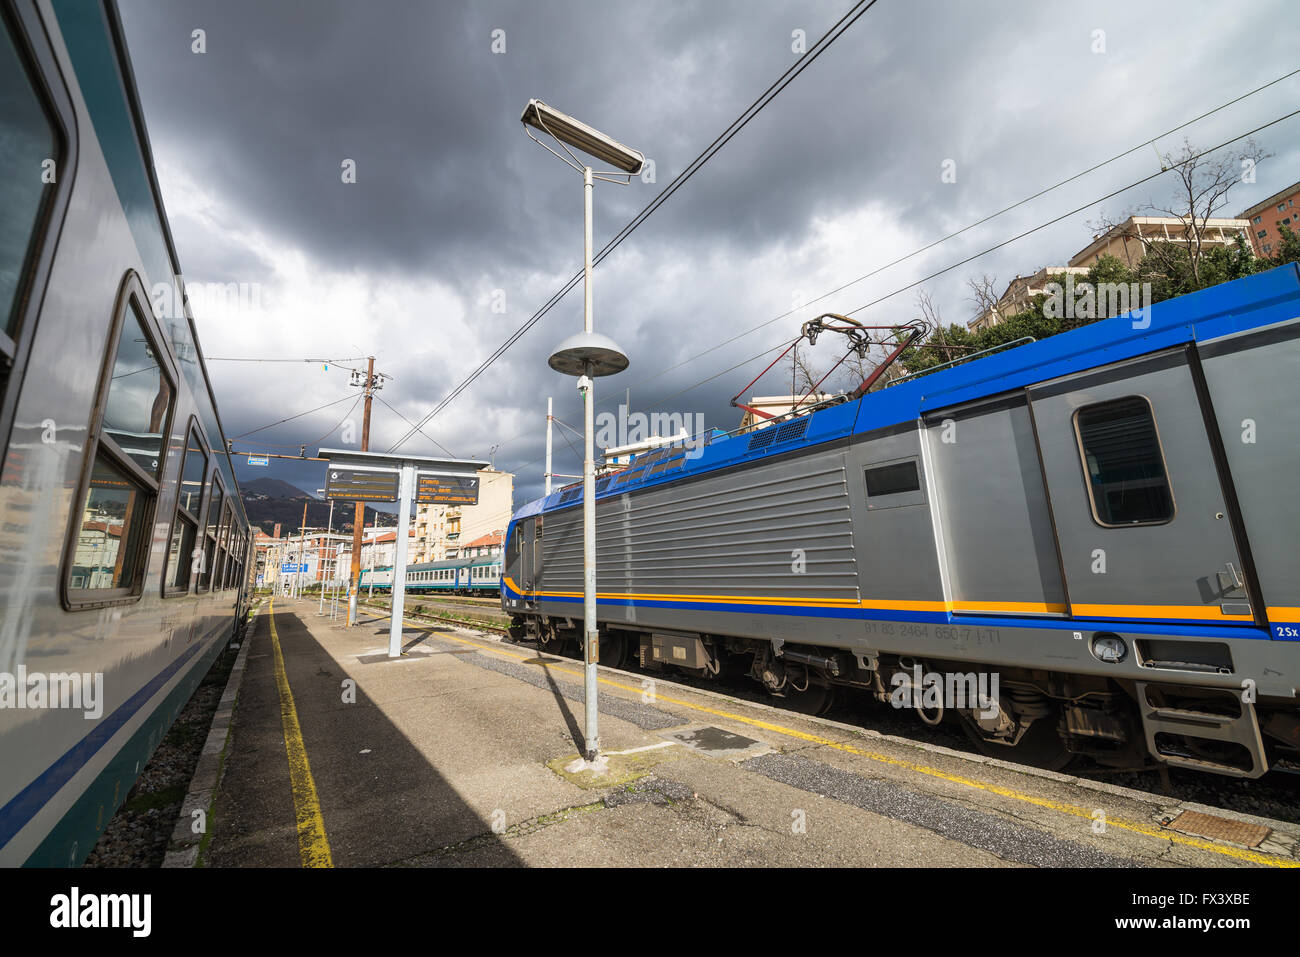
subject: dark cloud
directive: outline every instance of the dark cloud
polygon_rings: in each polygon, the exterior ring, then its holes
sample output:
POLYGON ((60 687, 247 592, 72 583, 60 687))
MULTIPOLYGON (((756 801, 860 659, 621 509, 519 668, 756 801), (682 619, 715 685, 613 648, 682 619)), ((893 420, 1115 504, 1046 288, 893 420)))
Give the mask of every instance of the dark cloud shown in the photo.
MULTIPOLYGON (((264 284, 269 313, 213 327, 197 317, 207 352, 349 356, 375 351, 394 379, 382 396, 413 420, 429 409, 581 265, 580 180, 525 137, 517 118, 528 98, 538 96, 641 149, 656 162, 657 184, 597 188, 596 243, 606 241, 792 63, 792 31, 804 30, 809 45, 851 5, 845 0, 785 4, 722 0, 675 3, 170 2, 122 0, 123 17, 186 278, 264 284), (356 316, 346 331, 293 308, 324 283, 358 287, 356 316), (357 161, 357 184, 340 183, 342 160, 357 161), (207 53, 190 52, 193 29, 206 30, 207 53), (492 53, 494 30, 505 30, 506 53, 492 53), (506 314, 490 309, 494 289, 505 295, 506 314)), ((600 385, 602 396, 632 388, 634 407, 673 394, 794 334, 798 321, 786 320, 655 380, 653 374, 790 308, 796 291, 808 299, 1290 70, 1298 32, 1286 2, 1261 3, 1246 17, 1209 2, 1046 4, 879 1, 597 271, 597 323, 633 355, 631 370, 600 385), (956 162, 957 183, 939 179, 945 159, 956 162), (1105 53, 1092 52, 1096 30, 1105 32, 1105 53)), ((580 418, 574 385, 544 365, 551 346, 581 324, 579 289, 427 429, 458 455, 496 453, 502 468, 529 467, 516 483, 528 495, 538 488, 546 395, 576 425, 580 418)), ((1150 173, 1156 160, 1149 148, 830 299, 824 308, 848 310, 1150 173)), ((224 421, 232 436, 347 393, 346 380, 318 370, 213 364, 224 421)), ((963 281, 982 272, 1007 280, 1066 258, 1087 243, 1093 209, 928 284, 949 322, 967 319, 963 281)), ((1293 79, 1195 126, 1187 135, 1206 146, 1290 111, 1298 85, 1293 79)), ((1231 213, 1296 180, 1300 124, 1289 123, 1259 137, 1277 155, 1235 193, 1231 213)), ((755 363, 669 400, 671 410, 700 411, 725 428, 739 418, 726 401, 761 366, 755 363)), ((347 404, 258 435, 288 445, 317 436, 344 415, 347 404)), ((373 446, 387 447, 409 428, 397 415, 377 405, 373 446)), ((868 312, 882 322, 910 316, 915 296, 909 291, 868 312)), ((1108 202, 1112 214, 1165 194, 1159 182, 1108 202)), ((556 468, 572 472, 572 454, 559 442, 556 468)), ((421 436, 409 447, 434 450, 421 436)))

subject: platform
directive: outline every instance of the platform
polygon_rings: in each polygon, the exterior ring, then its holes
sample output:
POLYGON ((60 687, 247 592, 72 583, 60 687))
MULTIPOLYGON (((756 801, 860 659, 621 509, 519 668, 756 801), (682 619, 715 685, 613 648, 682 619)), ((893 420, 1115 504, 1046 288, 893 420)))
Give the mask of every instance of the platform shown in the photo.
POLYGON ((625 672, 601 669, 601 745, 609 768, 578 767, 582 718, 581 665, 459 628, 407 624, 401 660, 386 658, 389 620, 371 611, 354 630, 316 614, 316 602, 279 599, 256 617, 203 859, 206 866, 979 866, 1295 866, 1295 838, 1252 817, 1235 818, 1251 845, 1216 840, 1165 826, 1191 807, 1168 799, 890 737, 625 672))

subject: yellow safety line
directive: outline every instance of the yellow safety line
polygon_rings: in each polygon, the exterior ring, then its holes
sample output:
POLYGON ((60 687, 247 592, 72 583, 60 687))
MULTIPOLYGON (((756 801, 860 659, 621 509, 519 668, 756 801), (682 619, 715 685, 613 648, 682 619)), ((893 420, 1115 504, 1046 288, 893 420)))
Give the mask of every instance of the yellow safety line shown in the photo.
MULTIPOLYGON (((1083 819, 1093 820, 1094 810, 1024 793, 1011 788, 980 781, 924 765, 859 748, 852 745, 769 722, 656 694, 655 700, 676 705, 875 761, 1083 819)), ((1249 850, 1225 846, 1149 825, 1108 816, 1105 820, 1106 825, 1149 837, 1219 854, 1251 863, 1283 868, 1300 868, 1300 861, 1291 861, 1249 850)), ((511 653, 489 645, 440 632, 439 636, 524 661, 528 656, 511 653)), ((598 678, 599 683, 640 695, 643 689, 625 685, 607 678, 598 678)), ((560 673, 581 676, 582 672, 574 669, 555 667, 560 673)))
POLYGON ((289 684, 274 619, 273 598, 270 604, 269 622, 274 654, 274 669, 279 695, 283 732, 290 773, 291 787, 294 801, 301 865, 305 867, 332 868, 333 864, 331 850, 326 834, 321 810, 293 698, 289 684))

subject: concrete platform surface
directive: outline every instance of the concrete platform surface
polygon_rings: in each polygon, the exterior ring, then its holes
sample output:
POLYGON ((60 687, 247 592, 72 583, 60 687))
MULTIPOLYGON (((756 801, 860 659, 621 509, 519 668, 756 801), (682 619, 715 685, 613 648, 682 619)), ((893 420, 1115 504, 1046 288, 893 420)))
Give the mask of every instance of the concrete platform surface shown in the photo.
POLYGON ((316 615, 316 603, 282 599, 262 608, 251 637, 204 861, 214 867, 311 866, 954 866, 969 867, 1296 866, 1296 840, 1280 826, 1253 848, 1176 832, 1162 825, 1183 810, 1168 799, 926 746, 620 671, 601 670, 601 745, 608 767, 585 768, 579 760, 582 718, 581 665, 459 628, 407 624, 400 660, 385 657, 389 620, 371 611, 354 630, 316 615))

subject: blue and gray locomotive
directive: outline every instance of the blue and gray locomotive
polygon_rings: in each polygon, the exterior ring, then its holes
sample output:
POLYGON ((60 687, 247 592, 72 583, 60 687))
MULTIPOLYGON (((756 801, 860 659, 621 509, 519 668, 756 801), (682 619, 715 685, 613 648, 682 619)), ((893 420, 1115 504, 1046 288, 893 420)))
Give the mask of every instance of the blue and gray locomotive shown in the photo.
MULTIPOLYGON (((602 662, 677 668, 697 676, 744 673, 806 710, 822 710, 838 688, 859 688, 882 700, 926 674, 999 689, 994 698, 918 700, 922 720, 957 720, 985 752, 1059 767, 1081 754, 1112 768, 1164 764, 1254 778, 1273 768, 1300 768, 1300 587, 1295 545, 1300 539, 1300 393, 1300 275, 1292 264, 895 384, 696 447, 656 448, 596 484, 598 613, 602 662)), ((582 628, 582 489, 575 485, 520 508, 508 527, 501 599, 516 632, 550 647, 576 640, 582 628)))

